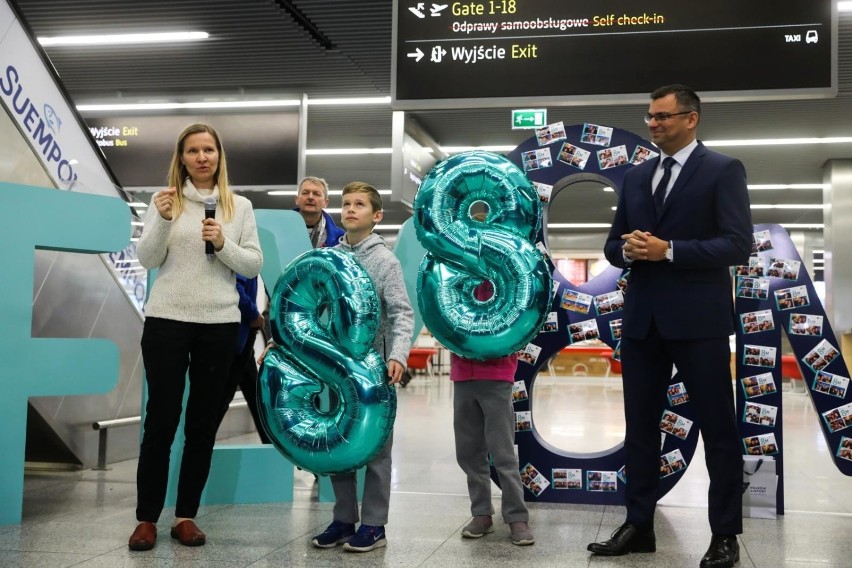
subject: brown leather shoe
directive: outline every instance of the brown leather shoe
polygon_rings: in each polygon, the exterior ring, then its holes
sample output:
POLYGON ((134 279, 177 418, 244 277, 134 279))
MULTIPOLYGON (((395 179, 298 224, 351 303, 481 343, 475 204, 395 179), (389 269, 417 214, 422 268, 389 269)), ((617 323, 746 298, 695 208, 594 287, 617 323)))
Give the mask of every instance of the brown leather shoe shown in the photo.
POLYGON ((171 537, 178 540, 183 546, 200 546, 205 544, 206 540, 206 536, 195 524, 192 520, 184 520, 177 525, 171 528, 171 537))
POLYGON ((128 544, 130 550, 141 551, 150 550, 154 548, 157 536, 157 529, 155 524, 150 522, 140 522, 135 529, 130 538, 128 544))

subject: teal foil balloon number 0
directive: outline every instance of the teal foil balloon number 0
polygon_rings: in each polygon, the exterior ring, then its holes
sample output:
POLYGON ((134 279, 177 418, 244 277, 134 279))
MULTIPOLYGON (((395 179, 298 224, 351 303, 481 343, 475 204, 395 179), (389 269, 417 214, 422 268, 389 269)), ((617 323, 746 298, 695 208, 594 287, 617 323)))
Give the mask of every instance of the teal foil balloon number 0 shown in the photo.
POLYGON ((272 333, 277 345, 266 354, 259 378, 259 411, 265 428, 276 448, 295 465, 317 474, 332 474, 356 470, 373 459, 383 448, 392 430, 396 409, 396 390, 388 385, 386 365, 378 352, 372 348, 379 324, 379 300, 372 281, 366 271, 350 253, 327 248, 309 251, 292 261, 285 269, 276 283, 271 301, 272 333), (330 409, 322 410, 318 402, 323 389, 336 393, 330 409))
POLYGON ((506 158, 488 152, 474 151, 455 155, 437 164, 423 180, 415 199, 414 215, 417 238, 428 252, 421 263, 418 281, 418 302, 426 326, 440 342, 452 351, 464 357, 483 360, 507 355, 522 348, 537 335, 546 320, 551 304, 552 276, 544 256, 532 243, 541 228, 541 204, 536 190, 526 176, 506 158), (478 299, 473 291, 486 279, 495 289, 490 298, 478 299), (481 222, 471 214, 477 205, 487 211, 481 222))

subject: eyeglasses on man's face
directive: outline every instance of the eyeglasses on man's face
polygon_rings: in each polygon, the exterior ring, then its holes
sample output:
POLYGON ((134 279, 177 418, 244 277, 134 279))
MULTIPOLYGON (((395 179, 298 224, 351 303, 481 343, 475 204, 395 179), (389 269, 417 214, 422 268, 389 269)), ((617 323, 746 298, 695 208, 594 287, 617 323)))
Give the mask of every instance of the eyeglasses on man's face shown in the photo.
POLYGON ((675 116, 684 115, 692 113, 694 111, 682 111, 684 112, 670 113, 663 112, 655 113, 646 113, 643 117, 645 124, 649 124, 653 120, 659 123, 664 122, 675 116))

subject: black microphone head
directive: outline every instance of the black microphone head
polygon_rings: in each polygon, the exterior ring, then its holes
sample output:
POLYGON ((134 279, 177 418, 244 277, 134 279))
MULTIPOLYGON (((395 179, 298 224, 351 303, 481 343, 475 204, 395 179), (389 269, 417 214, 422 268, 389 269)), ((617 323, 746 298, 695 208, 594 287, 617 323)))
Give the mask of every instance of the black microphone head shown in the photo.
POLYGON ((216 196, 209 196, 204 199, 204 206, 205 212, 215 212, 217 203, 216 196))

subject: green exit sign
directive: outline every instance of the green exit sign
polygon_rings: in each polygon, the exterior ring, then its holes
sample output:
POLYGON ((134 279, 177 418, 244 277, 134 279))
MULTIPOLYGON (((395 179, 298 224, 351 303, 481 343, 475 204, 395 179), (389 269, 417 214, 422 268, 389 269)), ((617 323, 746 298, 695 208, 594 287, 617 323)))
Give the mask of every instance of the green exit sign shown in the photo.
POLYGON ((547 109, 525 109, 523 110, 512 110, 512 129, 529 129, 540 128, 546 125, 547 121, 547 109))

